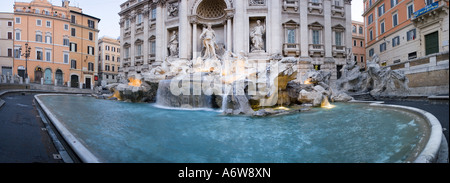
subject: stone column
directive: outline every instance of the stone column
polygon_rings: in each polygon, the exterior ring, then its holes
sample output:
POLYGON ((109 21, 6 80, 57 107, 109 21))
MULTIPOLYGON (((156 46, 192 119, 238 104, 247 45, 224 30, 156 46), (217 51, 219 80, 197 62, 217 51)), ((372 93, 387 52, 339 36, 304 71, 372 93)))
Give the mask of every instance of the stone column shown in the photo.
POLYGON ((235 7, 234 26, 234 32, 233 36, 234 40, 233 43, 234 43, 233 47, 235 53, 239 53, 242 49, 243 50, 245 51, 249 49, 245 47, 249 44, 245 42, 246 38, 244 37, 249 36, 245 34, 249 28, 250 27, 245 27, 245 22, 247 17, 246 12, 246 6, 247 0, 243 0, 238 3, 235 3, 235 7))
MULTIPOLYGON (((120 68, 124 69, 123 68, 123 61, 125 57, 125 54, 124 49, 125 51, 123 44, 124 46, 124 27, 125 21, 126 20, 122 19, 119 24, 120 24, 120 53, 121 57, 120 64, 120 68)), ((103 47, 102 50, 102 63, 101 67, 103 72, 105 70, 104 65, 104 53, 105 51, 103 47)))
POLYGON ((179 37, 179 58, 183 60, 189 60, 190 56, 189 53, 190 49, 190 45, 189 43, 191 38, 190 34, 191 36, 190 30, 191 32, 190 24, 188 18, 188 7, 187 0, 181 0, 178 7, 179 11, 179 16, 178 14, 179 20, 179 29, 178 33, 179 37))
POLYGON ((333 43, 332 38, 331 19, 331 1, 329 0, 325 0, 323 1, 324 9, 324 35, 323 33, 324 41, 325 57, 332 57, 332 45, 333 43))
POLYGON ((310 34, 309 35, 308 26, 308 12, 307 14, 308 8, 308 1, 304 0, 302 0, 298 3, 300 3, 300 41, 301 53, 301 57, 309 57, 309 40, 308 38, 310 34))
MULTIPOLYGON (((353 44, 352 37, 352 25, 351 8, 351 2, 346 1, 345 6, 346 26, 345 24, 345 38, 346 42, 345 43, 347 50, 351 50, 347 53, 353 53, 352 48, 353 44)), ((358 29, 357 32, 359 31, 358 29)), ((353 59, 352 57, 351 59, 353 59)))
POLYGON ((149 19, 150 21, 149 14, 149 8, 148 4, 144 6, 143 16, 144 30, 143 28, 144 34, 142 51, 143 55, 143 65, 148 65, 149 55, 149 19))
POLYGON ((135 37, 136 27, 136 17, 137 15, 134 10, 131 13, 130 27, 131 31, 130 53, 131 67, 135 67, 135 41, 136 35, 135 37))
POLYGON ((198 23, 194 22, 192 28, 193 26, 192 37, 192 56, 194 61, 198 56, 197 55, 197 39, 198 41, 197 34, 197 24, 198 23))
POLYGON ((226 34, 227 42, 226 40, 227 46, 227 51, 232 51, 232 23, 231 18, 230 16, 227 20, 227 26, 226 24, 227 29, 226 34))
POLYGON ((269 14, 271 15, 270 19, 271 38, 272 40, 271 45, 271 49, 270 54, 281 53, 282 51, 282 40, 281 38, 282 34, 281 29, 282 29, 281 25, 282 21, 281 12, 281 1, 275 1, 271 0, 269 6, 269 14))
POLYGON ((164 53, 164 51, 165 47, 163 46, 164 38, 164 31, 165 33, 164 26, 164 18, 163 5, 164 5, 161 1, 157 4, 156 11, 156 50, 155 48, 156 52, 155 58, 156 56, 156 62, 160 64, 163 60, 165 56, 164 53))

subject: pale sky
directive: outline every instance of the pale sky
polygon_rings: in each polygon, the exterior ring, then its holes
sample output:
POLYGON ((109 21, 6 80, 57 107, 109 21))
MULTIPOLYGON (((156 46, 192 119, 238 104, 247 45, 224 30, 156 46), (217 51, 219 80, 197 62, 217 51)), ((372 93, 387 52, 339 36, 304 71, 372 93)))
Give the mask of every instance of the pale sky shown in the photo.
MULTIPOLYGON (((99 32, 99 37, 106 36, 114 38, 118 38, 120 35, 120 27, 118 23, 120 18, 118 14, 120 10, 120 5, 127 0, 70 0, 70 5, 79 7, 83 9, 83 13, 96 17, 101 19, 99 26, 100 34, 99 32)), ((363 0, 352 0, 352 20, 363 22, 363 17, 361 16, 363 13, 363 0)), ((0 12, 13 12, 13 5, 15 1, 20 2, 31 2, 31 0, 0 0, 0 12)), ((61 0, 47 0, 54 5, 61 6, 61 0)))

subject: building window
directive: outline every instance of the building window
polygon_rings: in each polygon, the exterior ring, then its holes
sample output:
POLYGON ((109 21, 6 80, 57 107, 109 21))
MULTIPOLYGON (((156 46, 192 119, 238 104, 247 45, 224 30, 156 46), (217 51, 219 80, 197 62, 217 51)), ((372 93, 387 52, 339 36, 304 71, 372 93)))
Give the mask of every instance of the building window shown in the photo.
POLYGON ((136 46, 136 56, 142 56, 142 44, 140 44, 136 46))
POLYGON ((296 42, 295 33, 295 29, 287 29, 288 35, 288 43, 293 44, 297 43, 296 42))
POLYGON ((51 60, 51 51, 50 50, 46 50, 45 54, 46 52, 46 61, 50 62, 51 60))
POLYGON ((51 22, 50 21, 46 21, 46 27, 51 27, 51 22))
POLYGON ((8 27, 12 27, 13 26, 13 22, 12 21, 8 21, 8 27))
POLYGON ((407 41, 414 40, 416 39, 416 29, 413 29, 407 32, 407 41))
POLYGON ((68 53, 64 53, 63 57, 64 61, 64 64, 68 64, 69 62, 69 54, 68 53))
POLYGON ((357 41, 355 40, 352 42, 354 43, 353 46, 356 47, 357 45, 357 41))
POLYGON ((15 35, 15 37, 16 35, 15 40, 20 41, 21 39, 21 32, 17 31, 15 35))
POLYGON ((352 31, 353 33, 357 33, 357 27, 354 25, 353 24, 352 31))
POLYGON ((371 42, 373 39, 373 30, 371 30, 373 29, 369 30, 369 38, 371 42))
POLYGON ((71 36, 75 37, 76 35, 76 30, 77 29, 73 28, 71 30, 71 36))
POLYGON ((15 20, 16 25, 17 24, 21 24, 21 17, 16 17, 15 20))
POLYGON ((75 15, 71 15, 71 23, 75 24, 76 22, 76 16, 75 15))
POLYGON ((91 32, 89 32, 89 40, 92 41, 93 41, 93 33, 91 32))
POLYGON ((384 52, 386 49, 386 43, 382 43, 381 45, 380 43, 380 52, 384 52))
POLYGON ((370 14, 368 18, 368 25, 370 25, 373 21, 373 14, 370 14))
POLYGON ((342 32, 335 32, 335 42, 336 46, 342 46, 342 32))
POLYGON ((391 8, 392 8, 398 4, 398 0, 391 0, 391 8))
POLYGON ((41 34, 39 33, 37 33, 36 36, 36 42, 43 42, 43 39, 41 34))
POLYGON ((69 39, 68 38, 64 38, 63 41, 63 45, 65 46, 69 46, 70 42, 69 44, 69 39))
POLYGON ((409 60, 417 58, 417 52, 413 52, 408 54, 408 58, 409 60))
POLYGON ((156 41, 150 41, 151 46, 150 47, 151 50, 150 51, 151 54, 156 54, 156 41))
POLYGON ((357 62, 357 58, 358 58, 355 54, 354 56, 354 61, 357 62))
POLYGON ((363 27, 359 27, 359 34, 363 34, 363 27))
POLYGON ((385 23, 383 20, 380 24, 380 31, 382 35, 385 31, 385 23))
POLYGON ((75 43, 70 43, 70 51, 75 52, 77 52, 77 44, 75 43))
POLYGON ((412 2, 411 4, 407 6, 407 15, 408 19, 411 19, 414 13, 414 5, 412 2))
POLYGON ((90 46, 87 46, 89 56, 90 55, 94 55, 94 47, 90 46))
POLYGON ((76 60, 71 60, 71 69, 76 69, 77 67, 76 60))
POLYGON ((360 61, 363 62, 364 62, 364 56, 361 56, 360 61))
POLYGON ((36 60, 42 60, 43 58, 42 59, 43 55, 42 50, 37 50, 36 53, 36 60))
POLYGON ((88 20, 88 27, 92 29, 95 29, 95 22, 91 20, 88 20))
POLYGON ((381 17, 385 12, 385 6, 383 3, 378 9, 379 17, 381 17))
POLYGON ((369 55, 371 58, 374 54, 374 49, 373 48, 369 50, 369 55))
POLYGON ((320 44, 320 31, 318 30, 314 30, 312 31, 313 33, 313 44, 320 44))
POLYGON ((394 13, 392 17, 393 21, 393 27, 397 26, 398 24, 398 15, 396 12, 395 15, 394 13))
POLYGON ((156 19, 156 8, 153 8, 151 11, 151 19, 154 20, 156 19))
POLYGON ((69 30, 69 25, 68 24, 64 24, 64 30, 67 30, 65 31, 69 30))
POLYGON ((110 50, 110 47, 109 46, 105 46, 105 50, 108 51, 110 50))
POLYGON ((11 40, 13 39, 12 32, 8 32, 7 35, 8 39, 11 40))
POLYGON ((89 62, 88 65, 88 71, 94 71, 94 64, 91 62, 89 62))
POLYGON ((115 66, 113 64, 112 69, 113 73, 115 70, 115 66))
POLYGON ((115 56, 113 54, 111 61, 115 61, 115 56))
POLYGON ((363 47, 363 41, 360 41, 360 46, 363 47))
POLYGON ((105 55, 105 60, 108 61, 110 60, 110 56, 109 55, 105 55))
POLYGON ((125 22, 125 27, 126 29, 130 28, 130 19, 127 19, 125 22))
POLYGON ((36 26, 42 26, 42 20, 38 19, 36 21, 36 26))
POLYGON ((52 37, 47 35, 45 41, 46 43, 51 44, 52 42, 52 37))
POLYGON ((137 17, 137 24, 140 25, 143 21, 143 15, 142 14, 138 14, 137 17))
POLYGON ((130 48, 128 47, 126 48, 125 48, 124 52, 125 50, 125 58, 130 58, 130 48))
POLYGON ((21 55, 21 52, 19 48, 15 48, 14 51, 14 58, 20 59, 21 55))
POLYGON ((400 43, 400 38, 401 37, 397 36, 393 38, 392 41, 392 47, 398 46, 400 43))
POLYGON ((8 48, 8 51, 7 56, 9 57, 13 57, 13 49, 12 48, 8 48))

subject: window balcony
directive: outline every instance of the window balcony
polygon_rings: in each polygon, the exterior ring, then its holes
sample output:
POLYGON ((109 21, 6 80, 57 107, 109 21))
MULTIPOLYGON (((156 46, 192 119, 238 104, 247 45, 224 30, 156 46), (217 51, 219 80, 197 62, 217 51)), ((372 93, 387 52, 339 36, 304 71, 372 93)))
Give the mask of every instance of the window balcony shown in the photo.
POLYGON ((333 53, 333 57, 340 56, 341 56, 345 57, 346 55, 346 48, 345 46, 341 46, 333 45, 332 49, 333 53))
POLYGON ((323 12, 323 3, 320 1, 309 1, 308 5, 308 9, 309 13, 313 13, 314 11, 318 11, 319 14, 322 14, 323 12))
POLYGON ((309 44, 309 55, 312 56, 324 56, 324 45, 322 44, 309 44))
POLYGON ((135 56, 135 64, 133 65, 137 66, 142 65, 144 64, 143 55, 138 55, 140 56, 135 56))
POLYGON ((289 9, 293 9, 296 13, 297 12, 299 7, 299 3, 298 0, 285 0, 283 3, 283 10, 286 11, 289 9))
POLYGON ((331 11, 333 16, 337 16, 335 15, 340 14, 342 18, 343 17, 345 16, 345 10, 343 6, 340 6, 332 5, 332 7, 331 11))
POLYGON ((299 56, 300 54, 300 44, 296 43, 284 43, 283 46, 283 52, 285 56, 299 56))

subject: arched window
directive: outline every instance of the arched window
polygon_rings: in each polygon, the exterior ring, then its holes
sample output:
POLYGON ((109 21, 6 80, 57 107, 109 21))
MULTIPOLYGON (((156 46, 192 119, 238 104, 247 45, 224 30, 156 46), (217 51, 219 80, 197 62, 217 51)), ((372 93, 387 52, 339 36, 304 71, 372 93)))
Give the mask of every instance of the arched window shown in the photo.
POLYGON ((363 34, 363 27, 359 27, 359 34, 363 34))

